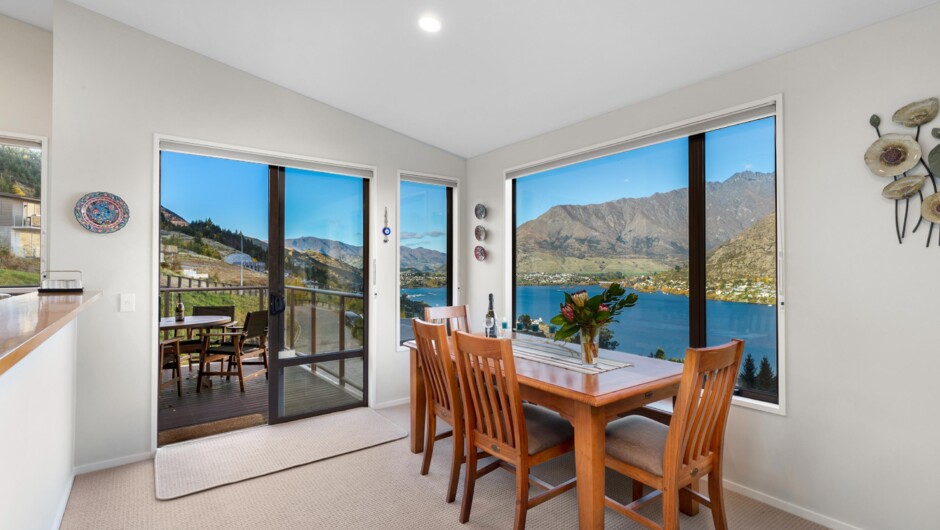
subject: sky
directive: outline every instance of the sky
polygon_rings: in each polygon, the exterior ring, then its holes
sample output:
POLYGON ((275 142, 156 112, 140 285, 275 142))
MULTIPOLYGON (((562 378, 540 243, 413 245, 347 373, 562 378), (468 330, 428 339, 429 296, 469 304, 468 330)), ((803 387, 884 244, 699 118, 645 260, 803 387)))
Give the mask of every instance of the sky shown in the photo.
MULTIPOLYGON (((268 165, 163 151, 161 155, 161 205, 176 213, 188 221, 210 219, 220 226, 267 242, 268 165)), ((361 178, 288 168, 286 172, 285 237, 292 238, 311 236, 336 240, 353 245, 362 245, 363 211, 363 183, 361 178)))
POLYGON ((400 193, 400 220, 401 224, 399 234, 401 246, 414 248, 421 247, 446 253, 446 232, 447 226, 446 203, 446 190, 445 186, 402 181, 400 193))
MULTIPOLYGON (((517 179, 517 226, 537 217, 555 205, 566 204, 584 205, 606 202, 626 197, 636 198, 688 187, 688 141, 686 137, 673 140, 545 171, 517 179)), ((712 131, 706 133, 706 181, 722 181, 741 171, 771 172, 775 170, 775 135, 774 118, 770 117, 712 131)))

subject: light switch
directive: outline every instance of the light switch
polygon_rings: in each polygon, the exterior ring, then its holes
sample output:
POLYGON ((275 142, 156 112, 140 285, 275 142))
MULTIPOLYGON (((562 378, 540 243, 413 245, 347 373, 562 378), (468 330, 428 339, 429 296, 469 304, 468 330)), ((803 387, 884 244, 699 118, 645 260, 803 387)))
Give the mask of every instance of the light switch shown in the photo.
POLYGON ((119 312, 132 312, 136 310, 136 299, 135 294, 131 293, 121 293, 119 296, 119 312))

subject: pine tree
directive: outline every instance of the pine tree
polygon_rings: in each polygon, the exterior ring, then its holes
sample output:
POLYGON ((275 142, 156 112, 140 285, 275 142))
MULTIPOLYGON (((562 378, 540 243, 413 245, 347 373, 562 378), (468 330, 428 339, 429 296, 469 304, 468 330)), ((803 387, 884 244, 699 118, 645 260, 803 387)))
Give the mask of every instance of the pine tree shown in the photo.
POLYGON ((766 356, 764 356, 761 361, 757 376, 756 385, 758 389, 768 391, 774 391, 774 373, 766 356))
POLYGON ((614 332, 607 327, 602 327, 599 332, 598 343, 599 348, 604 349, 611 350, 615 350, 619 345, 619 341, 613 340, 614 332))
POLYGON ((745 358, 741 375, 740 376, 740 383, 746 388, 754 388, 757 380, 756 368, 754 360, 751 354, 749 352, 745 358))

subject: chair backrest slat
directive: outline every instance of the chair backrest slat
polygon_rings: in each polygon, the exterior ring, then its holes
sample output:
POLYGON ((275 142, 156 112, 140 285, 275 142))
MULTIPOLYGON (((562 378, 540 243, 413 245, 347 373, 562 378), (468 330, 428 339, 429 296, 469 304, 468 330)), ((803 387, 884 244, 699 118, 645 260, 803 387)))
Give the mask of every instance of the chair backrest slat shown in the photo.
POLYGON ((457 368, 460 384, 464 397, 467 432, 472 444, 477 444, 477 437, 482 436, 511 453, 527 455, 527 441, 522 406, 510 340, 478 337, 457 331, 456 335, 457 355, 457 368))
POLYGON ((234 320, 235 314, 235 306, 194 306, 192 311, 193 316, 226 316, 234 320))
POLYGON ((445 324, 448 328, 448 335, 458 331, 462 331, 467 333, 471 333, 468 314, 468 310, 466 305, 448 306, 426 307, 424 313, 424 320, 428 322, 445 324))
POLYGON ((667 464, 671 461, 669 454, 678 454, 674 469, 664 469, 664 473, 677 472, 681 466, 690 465, 721 452, 729 408, 743 352, 744 342, 736 339, 724 345, 702 349, 689 348, 686 353, 685 364, 666 446, 667 464))
POLYGON ((413 319, 413 330, 426 386, 430 391, 428 396, 432 404, 440 411, 444 411, 454 417, 456 422, 460 417, 460 408, 457 399, 457 387, 456 376, 447 340, 445 325, 428 323, 417 319, 413 319))

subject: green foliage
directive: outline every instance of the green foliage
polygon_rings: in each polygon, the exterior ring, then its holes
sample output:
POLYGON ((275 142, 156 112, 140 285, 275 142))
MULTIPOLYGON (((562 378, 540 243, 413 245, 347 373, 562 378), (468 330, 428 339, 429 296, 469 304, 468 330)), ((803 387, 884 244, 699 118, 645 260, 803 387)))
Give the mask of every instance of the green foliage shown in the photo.
POLYGON ((421 301, 411 300, 406 293, 402 293, 400 299, 401 314, 399 315, 403 318, 423 318, 425 308, 430 307, 427 303, 421 301))
POLYGON ((40 280, 39 278, 38 265, 35 272, 15 270, 0 268, 0 286, 10 287, 15 286, 34 286, 39 285, 40 280))
POLYGON ((647 355, 651 358, 657 358, 655 359, 665 360, 666 358, 665 351, 660 347, 656 349, 658 350, 654 353, 652 352, 647 355))
POLYGON ((614 332, 607 327, 603 327, 599 332, 598 340, 598 344, 599 348, 603 349, 612 350, 616 350, 619 345, 619 341, 613 340, 614 332))
POLYGON ((0 145, 0 192, 17 194, 35 198, 39 198, 41 193, 41 152, 37 150, 16 146, 0 145))
POLYGON ((522 323, 523 327, 523 328, 527 330, 531 328, 532 320, 531 316, 527 314, 523 314, 519 316, 518 321, 522 323))
POLYGON ((588 330, 602 329, 612 322, 619 322, 615 318, 623 309, 633 307, 639 298, 636 293, 627 294, 625 289, 618 283, 613 283, 600 294, 587 298, 586 290, 573 293, 564 293, 564 302, 561 306, 561 312, 549 321, 560 328, 554 334, 554 340, 564 340, 578 333, 583 329, 588 330))
POLYGON ((741 373, 739 377, 740 382, 743 387, 750 389, 755 387, 757 380, 756 366, 752 356, 749 352, 744 359, 741 373))
POLYGON ((756 378, 756 388, 760 390, 771 391, 776 390, 776 383, 774 374, 767 357, 762 357, 756 378))
MULTIPOLYGON (((191 236, 200 245, 204 245, 203 238, 212 240, 235 249, 243 248, 244 253, 259 261, 267 261, 267 250, 250 238, 244 238, 242 233, 223 228, 213 223, 211 219, 191 221, 188 226, 173 226, 161 211, 161 230, 176 232, 191 236)), ((185 249, 185 245, 181 245, 178 237, 176 244, 185 249)), ((192 251, 205 255, 210 255, 194 250, 192 251)), ((217 256, 218 251, 214 251, 217 256)))

